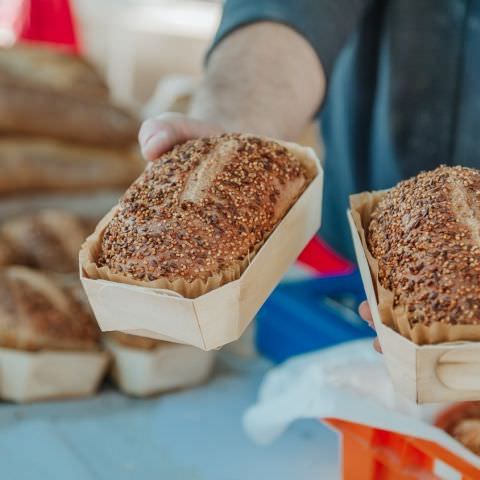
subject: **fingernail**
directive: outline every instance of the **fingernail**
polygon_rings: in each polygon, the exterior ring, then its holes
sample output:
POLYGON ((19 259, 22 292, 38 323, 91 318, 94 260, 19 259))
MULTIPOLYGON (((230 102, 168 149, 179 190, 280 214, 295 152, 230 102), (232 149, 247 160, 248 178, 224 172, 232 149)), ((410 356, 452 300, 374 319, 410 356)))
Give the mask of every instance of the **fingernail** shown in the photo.
POLYGON ((146 143, 154 134, 155 133, 152 129, 148 128, 148 129, 144 126, 142 125, 138 134, 138 140, 140 145, 142 145, 146 143))
POLYGON ((148 132, 142 135, 140 135, 139 141, 140 145, 144 148, 154 139, 158 139, 161 140, 165 138, 166 136, 166 132, 161 130, 159 131, 154 131, 148 132))
POLYGON ((162 131, 156 133, 146 140, 141 146, 142 153, 144 157, 148 158, 155 155, 155 152, 163 141, 166 140, 167 136, 166 132, 162 131))

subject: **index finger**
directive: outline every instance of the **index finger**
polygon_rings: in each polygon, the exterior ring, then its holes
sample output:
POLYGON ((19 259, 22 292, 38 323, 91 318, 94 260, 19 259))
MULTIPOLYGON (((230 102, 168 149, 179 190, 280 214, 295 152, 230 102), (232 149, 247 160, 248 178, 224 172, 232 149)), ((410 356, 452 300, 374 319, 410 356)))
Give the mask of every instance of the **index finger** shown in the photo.
POLYGON ((141 147, 142 153, 146 160, 153 161, 169 150, 175 145, 194 138, 216 135, 223 132, 221 128, 215 125, 178 114, 166 114, 146 120, 142 125, 139 132, 139 142, 141 147))
POLYGON ((363 301, 359 306, 359 313, 362 318, 366 321, 371 324, 373 323, 373 318, 369 305, 367 301, 363 301))

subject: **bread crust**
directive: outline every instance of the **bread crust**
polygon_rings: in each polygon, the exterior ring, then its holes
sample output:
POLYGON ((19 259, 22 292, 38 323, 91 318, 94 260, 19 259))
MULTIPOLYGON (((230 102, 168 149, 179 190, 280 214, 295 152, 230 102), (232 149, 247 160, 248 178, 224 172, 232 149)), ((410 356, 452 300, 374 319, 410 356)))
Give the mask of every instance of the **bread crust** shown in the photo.
POLYGON ((65 93, 33 86, 0 80, 0 108, 2 112, 0 119, 0 130, 13 133, 43 136, 93 145, 116 147, 130 145, 136 140, 139 125, 138 121, 132 114, 102 98, 77 96, 71 93, 65 93))

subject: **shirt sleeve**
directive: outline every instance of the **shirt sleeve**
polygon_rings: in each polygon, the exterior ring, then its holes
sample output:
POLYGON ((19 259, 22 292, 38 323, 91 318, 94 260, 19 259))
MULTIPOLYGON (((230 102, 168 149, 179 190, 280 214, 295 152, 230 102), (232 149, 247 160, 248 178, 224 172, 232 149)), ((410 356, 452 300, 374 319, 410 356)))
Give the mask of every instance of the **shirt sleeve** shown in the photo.
POLYGON ((336 58, 350 34, 354 31, 360 20, 366 7, 371 2, 368 0, 226 0, 220 25, 213 42, 207 54, 207 58, 216 46, 228 35, 235 30, 245 25, 262 21, 270 21, 285 24, 301 34, 311 45, 317 54, 324 70, 326 77, 329 78, 336 58))

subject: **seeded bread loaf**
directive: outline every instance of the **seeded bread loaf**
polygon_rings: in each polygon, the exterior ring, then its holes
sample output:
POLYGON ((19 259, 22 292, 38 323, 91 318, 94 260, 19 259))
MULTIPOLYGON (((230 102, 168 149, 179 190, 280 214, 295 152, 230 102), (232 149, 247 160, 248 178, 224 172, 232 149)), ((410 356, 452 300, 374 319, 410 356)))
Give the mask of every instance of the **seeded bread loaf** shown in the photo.
POLYGON ((187 283, 199 280, 205 282, 213 276, 222 276, 221 284, 237 278, 261 245, 273 230, 305 188, 310 178, 304 166, 287 149, 276 142, 239 134, 226 134, 221 136, 189 141, 175 148, 150 165, 126 192, 113 218, 104 230, 96 263, 98 267, 106 267, 112 272, 137 282, 149 282, 164 278, 171 282, 178 280, 187 283))
POLYGON ((24 267, 13 266, 4 268, 0 272, 0 346, 8 348, 33 351, 46 349, 51 350, 94 350, 99 349, 100 332, 94 319, 87 307, 77 297, 70 284, 65 285, 59 276, 55 279, 41 272, 24 267))
MULTIPOLYGON (((472 330, 455 329, 455 336, 450 336, 438 325, 455 326, 480 326, 480 171, 468 168, 442 166, 433 171, 420 174, 416 177, 402 182, 385 194, 373 211, 367 230, 368 249, 378 263, 378 279, 382 287, 393 293, 393 311, 395 316, 406 318, 411 329, 417 326, 434 327, 431 337, 436 339, 467 340, 480 336, 472 330)), ((426 335, 420 342, 431 343, 426 335)))

